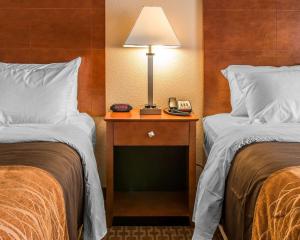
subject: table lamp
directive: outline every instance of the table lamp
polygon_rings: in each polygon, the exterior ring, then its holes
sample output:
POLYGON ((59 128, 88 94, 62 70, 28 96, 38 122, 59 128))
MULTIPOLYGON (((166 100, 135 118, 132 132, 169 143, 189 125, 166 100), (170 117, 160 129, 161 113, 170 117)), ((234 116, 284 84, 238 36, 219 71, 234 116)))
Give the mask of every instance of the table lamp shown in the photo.
POLYGON ((153 60, 154 54, 152 50, 152 46, 177 47, 181 46, 162 8, 160 7, 144 7, 141 12, 132 29, 123 47, 147 47, 148 49, 147 55, 148 59, 148 102, 143 109, 140 109, 140 114, 144 115, 148 115, 153 114, 157 115, 161 114, 161 109, 156 106, 153 102, 153 60))

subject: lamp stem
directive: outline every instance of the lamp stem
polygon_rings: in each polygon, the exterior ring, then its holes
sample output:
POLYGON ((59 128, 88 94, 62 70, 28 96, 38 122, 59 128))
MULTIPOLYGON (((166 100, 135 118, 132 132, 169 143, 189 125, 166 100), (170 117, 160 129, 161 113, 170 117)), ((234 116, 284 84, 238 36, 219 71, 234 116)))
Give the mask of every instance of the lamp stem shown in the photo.
POLYGON ((152 107, 153 105, 153 61, 154 53, 152 51, 152 47, 150 44, 148 48, 148 53, 146 54, 148 57, 148 105, 152 107))

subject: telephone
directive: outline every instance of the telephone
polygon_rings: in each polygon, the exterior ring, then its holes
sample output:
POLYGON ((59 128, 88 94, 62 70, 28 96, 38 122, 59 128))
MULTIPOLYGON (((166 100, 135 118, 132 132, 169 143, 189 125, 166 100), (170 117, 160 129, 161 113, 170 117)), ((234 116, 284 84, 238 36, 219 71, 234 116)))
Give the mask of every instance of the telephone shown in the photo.
POLYGON ((179 100, 177 101, 175 97, 170 97, 168 103, 168 108, 166 109, 165 110, 166 113, 173 115, 185 116, 189 116, 190 115, 192 111, 192 107, 190 101, 186 100, 179 100))

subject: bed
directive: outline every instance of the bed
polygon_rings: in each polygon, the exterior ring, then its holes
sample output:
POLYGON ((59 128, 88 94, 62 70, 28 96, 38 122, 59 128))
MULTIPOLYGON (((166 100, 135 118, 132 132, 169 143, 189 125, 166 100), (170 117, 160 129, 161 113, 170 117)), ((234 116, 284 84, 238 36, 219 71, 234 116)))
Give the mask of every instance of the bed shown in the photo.
POLYGON ((86 113, 79 113, 77 106, 77 79, 81 58, 77 58, 69 62, 46 64, 22 64, 0 63, 0 88, 2 92, 0 98, 0 186, 1 191, 0 210, 0 235, 2 239, 16 238, 39 239, 76 239, 80 236, 78 230, 83 224, 83 234, 85 239, 102 239, 106 233, 106 226, 103 196, 94 153, 95 124, 92 118, 86 113))
MULTIPOLYGON (((53 142, 41 141, 32 134, 32 142, 27 143, 21 142, 15 139, 16 143, 0 143, 0 170, 1 188, 0 213, 1 217, 0 222, 0 235, 3 239, 7 239, 11 236, 38 239, 77 239, 79 227, 83 224, 84 181, 80 155, 70 146, 61 142, 53 142)), ((93 120, 86 117, 86 120, 77 121, 78 124, 92 131, 93 127, 91 127, 93 120)), ((26 129, 27 125, 16 129, 16 132, 26 129)), ((30 126, 38 129, 40 126, 30 126)), ((5 134, 5 129, 0 132, 5 134)), ((92 141, 91 137, 87 140, 92 141)))
MULTIPOLYGON (((283 174, 293 169, 292 167, 300 167, 300 160, 299 143, 294 143, 299 140, 285 138, 279 139, 275 138, 250 140, 246 137, 249 141, 237 150, 231 165, 226 181, 222 215, 220 224, 228 239, 251 239, 252 235, 252 227, 255 213, 255 209, 259 204, 257 200, 259 196, 265 194, 261 190, 267 179, 271 179, 270 176, 275 176, 277 185, 281 180, 278 173, 283 174)), ((261 129, 267 127, 259 125, 255 126, 251 125, 247 117, 234 117, 227 113, 222 114, 218 114, 206 117, 203 121, 205 136, 204 150, 208 156, 214 144, 218 142, 218 138, 225 136, 228 141, 228 134, 233 134, 233 132, 243 137, 246 129, 252 128, 251 137, 256 135, 262 133, 260 136, 273 136, 269 134, 275 126, 268 126, 265 135, 261 129)), ((284 189, 287 185, 291 185, 291 189, 285 189, 293 191, 300 185, 295 183, 295 179, 290 179, 285 175, 286 180, 285 185, 271 186, 271 191, 274 192, 277 188, 279 192, 284 189)), ((276 127, 287 131, 292 126, 278 125, 276 127)), ((288 206, 288 200, 283 200, 281 204, 288 206)), ((287 228, 285 235, 294 234, 287 228)), ((266 196, 270 199, 270 191, 266 196)), ((299 127, 294 125, 294 131, 299 127)), ((260 221, 258 225, 264 225, 260 221)), ((297 230, 295 233, 300 234, 297 230)), ((298 204, 294 202, 295 206, 298 204)))
POLYGON ((0 239, 70 239, 75 240, 82 236, 86 239, 102 239, 106 233, 105 213, 101 186, 95 157, 96 127, 92 117, 101 116, 105 113, 104 91, 105 87, 104 45, 105 39, 105 1, 100 0, 94 3, 87 1, 42 2, 34 1, 29 4, 18 1, 0 4, 1 31, 0 36, 0 80, 1 84, 0 119, 0 239), (53 69, 77 58, 78 68, 72 71, 77 80, 73 85, 69 84, 70 79, 62 72, 53 72, 48 66, 51 62, 53 69), (12 74, 20 72, 16 87, 2 80, 17 79, 12 74), (67 114, 62 118, 58 117, 69 107, 74 110, 74 114, 67 114), (65 95, 73 98, 71 107, 69 99, 61 103, 60 98, 65 95), (51 87, 51 81, 59 84, 49 92, 45 90, 51 87), (62 77, 60 83, 55 80, 59 75, 62 77), (18 101, 12 101, 14 96, 19 97, 18 101), (34 80, 27 76, 36 74, 34 80))
MULTIPOLYGON (((229 2, 224 0, 216 1, 206 0, 204 4, 204 110, 205 151, 208 155, 206 166, 199 180, 194 214, 195 228, 193 239, 209 240, 219 224, 224 230, 224 234, 229 240, 242 239, 298 239, 299 235, 299 198, 299 139, 299 120, 288 123, 265 124, 267 121, 255 122, 252 117, 248 119, 244 117, 231 117, 228 113, 232 111, 232 97, 230 84, 220 71, 231 65, 253 65, 257 67, 264 66, 290 66, 299 65, 300 57, 294 34, 298 35, 299 21, 299 7, 286 1, 279 1, 275 4, 271 1, 249 1, 229 2)), ((264 103, 264 98, 269 99, 269 94, 259 96, 258 100, 264 103)), ((282 79, 286 81, 286 85, 290 85, 288 77, 280 73, 282 79)), ((296 115, 300 112, 295 110, 296 115)))

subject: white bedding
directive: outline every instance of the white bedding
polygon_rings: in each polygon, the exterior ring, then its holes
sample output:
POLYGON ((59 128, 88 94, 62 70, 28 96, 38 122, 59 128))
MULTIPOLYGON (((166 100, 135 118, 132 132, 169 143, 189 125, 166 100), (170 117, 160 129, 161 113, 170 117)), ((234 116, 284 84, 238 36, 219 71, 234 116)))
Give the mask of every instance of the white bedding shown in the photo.
POLYGON ((294 71, 277 72, 244 74, 245 80, 240 85, 245 94, 245 102, 250 122, 257 121, 264 123, 283 123, 300 122, 300 84, 299 80, 300 76, 300 71, 294 71))
POLYGON ((230 65, 225 69, 221 71, 225 78, 228 80, 230 89, 232 110, 231 114, 235 116, 246 116, 248 115, 245 103, 245 99, 246 95, 244 91, 240 85, 245 79, 244 74, 272 72, 276 73, 294 70, 300 70, 300 65, 290 66, 275 67, 271 66, 262 66, 240 65, 230 65))
POLYGON ((70 124, 72 124, 82 129, 88 136, 92 142, 94 147, 96 143, 96 128, 95 123, 92 117, 85 113, 79 113, 79 114, 71 116, 65 121, 65 123, 70 124))
POLYGON ((249 121, 248 117, 235 117, 230 115, 232 114, 228 113, 220 113, 222 114, 218 114, 205 117, 203 120, 204 136, 205 136, 204 143, 204 148, 206 156, 208 156, 211 149, 214 143, 218 137, 219 136, 227 129, 232 127, 245 126, 247 125, 249 121))
POLYGON ((106 221, 103 196, 95 158, 93 149, 92 138, 95 126, 92 119, 86 114, 80 114, 58 124, 24 124, 4 125, 0 125, 0 143, 11 143, 24 142, 41 141, 60 142, 65 143, 74 148, 81 157, 84 175, 85 189, 84 204, 84 232, 83 230, 84 239, 93 240, 98 240, 103 238, 107 232, 106 225, 106 221))
POLYGON ((78 70, 82 58, 78 58, 66 63, 40 64, 16 64, 0 63, 0 122, 13 124, 20 123, 57 123, 73 115, 78 114, 77 105, 77 88, 78 70))
POLYGON ((226 180, 227 175, 229 171, 231 163, 239 149, 250 144, 257 142, 300 142, 300 124, 294 123, 280 123, 278 124, 248 124, 246 127, 242 125, 232 126, 225 129, 223 131, 216 139, 210 151, 207 162, 198 182, 197 194, 194 209, 193 220, 195 223, 195 230, 193 236, 193 240, 211 240, 221 218, 222 209, 226 180))

